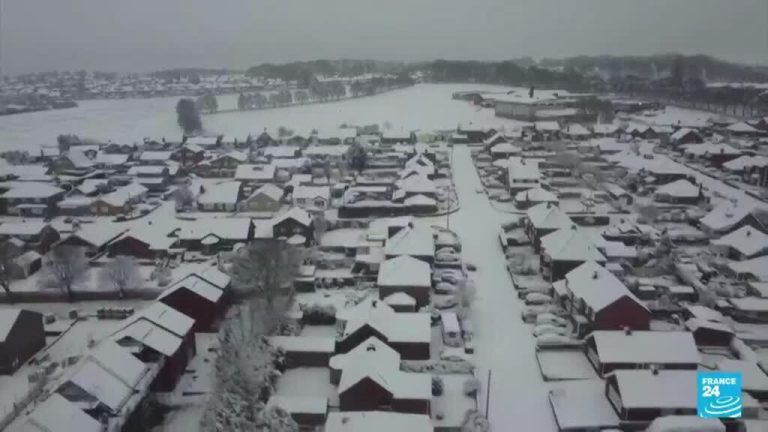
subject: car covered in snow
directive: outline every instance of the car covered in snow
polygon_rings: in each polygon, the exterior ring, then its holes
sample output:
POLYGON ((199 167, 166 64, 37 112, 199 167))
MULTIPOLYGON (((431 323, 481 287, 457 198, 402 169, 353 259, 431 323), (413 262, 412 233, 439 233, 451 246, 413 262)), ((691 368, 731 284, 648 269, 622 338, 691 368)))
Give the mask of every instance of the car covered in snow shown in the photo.
POLYGON ((466 262, 465 265, 466 269, 473 272, 477 271, 477 267, 475 264, 468 262, 466 262))
POLYGON ((546 349, 567 348, 577 348, 583 346, 583 341, 559 334, 547 333, 549 334, 543 334, 536 338, 536 350, 546 349))
POLYGON ((435 258, 436 262, 457 262, 460 260, 460 256, 457 253, 453 252, 444 252, 442 253, 436 253, 435 258))
POLYGON ((446 282, 440 282, 435 285, 434 290, 436 294, 451 294, 455 292, 457 288, 454 284, 446 282))
POLYGON ((550 313, 559 316, 564 317, 569 314, 564 310, 558 306, 553 304, 545 304, 543 305, 535 305, 529 306, 523 309, 521 313, 521 317, 524 322, 529 323, 534 323, 538 315, 542 313, 550 313))
POLYGON ((560 327, 553 325, 546 324, 542 325, 538 325, 533 328, 533 336, 538 337, 543 335, 552 334, 564 336, 568 334, 568 330, 562 327, 560 327))
POLYGON ((552 297, 548 295, 541 293, 537 292, 528 293, 525 297, 525 305, 538 305, 547 304, 552 302, 552 297))
POLYGON ((543 312, 545 313, 538 314, 535 321, 536 325, 552 325, 560 327, 567 327, 568 324, 566 319, 563 318, 549 312, 543 312))

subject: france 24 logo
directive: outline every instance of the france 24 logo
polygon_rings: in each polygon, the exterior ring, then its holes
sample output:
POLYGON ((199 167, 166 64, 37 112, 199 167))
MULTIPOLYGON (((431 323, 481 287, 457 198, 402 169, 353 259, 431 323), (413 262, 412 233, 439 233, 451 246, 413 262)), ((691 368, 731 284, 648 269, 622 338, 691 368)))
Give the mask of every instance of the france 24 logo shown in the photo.
POLYGON ((697 377, 697 406, 698 416, 702 418, 739 418, 742 414, 742 402, 741 395, 742 389, 741 374, 736 372, 698 372, 697 377))

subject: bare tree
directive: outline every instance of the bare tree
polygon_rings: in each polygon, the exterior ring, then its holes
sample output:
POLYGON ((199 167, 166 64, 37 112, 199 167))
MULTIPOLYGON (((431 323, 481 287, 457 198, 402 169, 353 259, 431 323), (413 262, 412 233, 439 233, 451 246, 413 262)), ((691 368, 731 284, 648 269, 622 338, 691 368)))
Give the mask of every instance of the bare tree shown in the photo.
POLYGON ((85 279, 89 266, 88 262, 82 249, 77 247, 57 247, 52 250, 45 263, 44 269, 47 277, 42 278, 40 281, 48 286, 58 287, 66 294, 69 301, 73 301, 74 297, 72 289, 73 285, 85 279))
POLYGON ((658 216, 659 212, 658 208, 654 205, 650 204, 651 205, 644 205, 638 206, 637 211, 638 214, 645 223, 653 223, 658 216))
POLYGON ((288 412, 279 406, 272 406, 265 409, 260 412, 257 421, 257 431, 266 432, 299 432, 299 427, 288 412))
POLYGON ((183 185, 174 192, 173 196, 177 210, 183 210, 188 209, 194 207, 195 203, 195 196, 194 194, 188 185, 183 185))
POLYGON ((573 169, 577 167, 581 164, 581 159, 577 153, 568 151, 558 152, 555 157, 554 160, 555 163, 567 169, 573 169))
POLYGON ((321 242, 323 236, 328 229, 328 222, 325 216, 324 212, 318 212, 313 218, 312 222, 314 229, 314 236, 317 243, 321 242))
POLYGON ((324 175, 326 179, 328 184, 330 184, 330 180, 332 176, 333 169, 329 159, 325 159, 323 162, 322 171, 323 169, 323 175, 324 175))
POLYGON ((0 244, 0 284, 5 292, 9 302, 13 303, 13 296, 10 287, 12 279, 12 273, 13 259, 15 258, 12 253, 8 242, 6 241, 0 244))
POLYGON ((244 297, 261 297, 266 301, 267 309, 271 311, 275 310, 275 300, 286 294, 291 295, 291 282, 298 269, 299 261, 299 255, 297 250, 283 241, 277 240, 269 240, 250 244, 243 253, 237 255, 233 258, 230 272, 233 280, 233 284, 238 293, 244 297))
POLYGON ((123 298, 127 289, 140 287, 142 280, 136 261, 132 257, 122 256, 118 256, 102 268, 100 275, 101 282, 105 285, 111 286, 119 292, 120 298, 123 298))

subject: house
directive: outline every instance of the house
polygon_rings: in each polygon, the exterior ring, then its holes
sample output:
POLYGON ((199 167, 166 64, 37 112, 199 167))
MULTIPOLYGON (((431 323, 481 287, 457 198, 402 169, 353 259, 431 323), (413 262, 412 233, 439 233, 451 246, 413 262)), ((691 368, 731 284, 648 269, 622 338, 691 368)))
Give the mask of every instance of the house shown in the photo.
POLYGON ((541 267, 543 275, 553 281, 562 279, 569 272, 587 261, 593 261, 599 263, 605 263, 606 259, 593 238, 573 224, 570 228, 565 228, 552 232, 541 238, 540 244, 541 262, 541 267))
POLYGON ((153 151, 149 150, 147 151, 143 151, 139 157, 140 163, 148 165, 165 165, 167 161, 171 160, 171 158, 174 152, 170 151, 153 151))
POLYGON ((489 149, 496 145, 500 143, 504 143, 508 142, 506 136, 501 132, 497 132, 489 136, 483 140, 483 146, 485 149, 489 149))
POLYGON ((159 295, 157 300, 194 320, 194 331, 203 333, 218 331, 217 325, 224 313, 226 306, 225 291, 195 274, 190 274, 173 284, 159 295))
POLYGON ((388 305, 396 312, 416 312, 416 308, 417 304, 416 299, 410 295, 403 292, 396 292, 383 298, 383 301, 388 305))
POLYGON ((387 411, 338 412, 332 412, 328 414, 328 418, 325 424, 325 432, 354 432, 363 431, 374 432, 397 431, 420 432, 433 432, 434 430, 429 415, 409 414, 387 411))
POLYGON ((170 167, 161 165, 143 165, 131 167, 126 174, 134 177, 134 181, 148 189, 149 192, 164 192, 168 187, 171 181, 170 167))
POLYGON ((53 393, 44 402, 36 407, 28 416, 21 430, 29 432, 104 432, 104 426, 98 421, 81 409, 81 407, 69 401, 57 393, 53 393))
POLYGON ((410 144, 415 144, 416 140, 416 135, 412 132, 407 131, 402 129, 385 129, 381 134, 381 143, 385 145, 401 144, 405 143, 410 144))
POLYGON ((217 156, 210 160, 201 162, 196 165, 194 169, 197 174, 204 177, 231 177, 235 176, 236 171, 241 164, 247 163, 249 159, 248 154, 235 150, 217 156))
POLYGON ((276 217, 273 221, 273 234, 274 238, 290 238, 296 235, 303 236, 307 246, 314 237, 314 228, 312 219, 307 211, 298 207, 293 207, 286 212, 276 217))
POLYGON ((112 418, 127 418, 129 414, 147 394, 152 379, 151 366, 145 364, 124 348, 111 341, 107 340, 100 343, 84 357, 72 368, 62 384, 55 391, 69 401, 79 406, 91 417, 107 422, 112 418))
POLYGON ((224 250, 231 251, 237 243, 246 244, 254 238, 255 230, 253 221, 246 217, 233 217, 224 219, 199 219, 185 223, 176 234, 178 238, 180 247, 190 250, 209 252, 212 254, 224 250))
POLYGON ((545 235, 563 228, 570 228, 574 223, 559 207, 549 202, 539 204, 530 208, 526 212, 525 228, 528 236, 534 246, 534 250, 538 253, 540 250, 540 239, 545 235))
POLYGON ((343 358, 334 357, 335 362, 334 367, 342 370, 338 386, 340 411, 373 411, 386 409, 395 412, 429 415, 432 396, 432 379, 429 373, 408 373, 400 370, 400 356, 381 343, 374 342, 376 337, 372 337, 344 355, 343 358))
POLYGON ((725 131, 731 135, 738 137, 757 137, 766 135, 765 131, 758 129, 752 126, 747 123, 742 121, 734 123, 725 128, 725 131))
POLYGON ((690 144, 703 143, 704 141, 703 137, 695 130, 687 128, 681 128, 676 131, 670 136, 670 143, 673 145, 681 145, 690 144))
POLYGON ((497 143, 490 148, 490 151, 492 160, 506 160, 511 157, 520 155, 522 149, 508 142, 505 141, 497 143))
POLYGON ((129 229, 115 224, 111 224, 92 223, 84 226, 59 242, 56 246, 67 246, 80 247, 84 248, 86 256, 90 257, 104 252, 109 244, 123 234, 129 229))
POLYGON ((305 367, 328 367, 331 359, 335 351, 335 341, 333 337, 286 336, 271 336, 268 341, 273 347, 278 348, 285 354, 285 363, 287 368, 305 367))
POLYGON ((276 166, 273 164, 239 164, 236 169, 234 176, 235 180, 243 182, 246 188, 251 188, 251 190, 268 183, 274 183, 276 179, 276 166))
POLYGON ((749 360, 743 359, 739 360, 727 358, 722 358, 717 361, 717 369, 721 371, 730 372, 738 372, 741 376, 741 380, 742 390, 757 400, 761 402, 768 400, 768 375, 755 360, 749 360))
POLYGON ((410 222, 406 227, 402 228, 390 236, 385 243, 385 254, 387 259, 403 256, 410 256, 431 264, 434 260, 435 251, 434 240, 431 228, 421 223, 416 223, 410 222))
POLYGON ((197 198, 197 206, 200 211, 208 211, 233 212, 237 210, 237 204, 239 200, 242 186, 241 181, 227 181, 208 186, 197 198))
POLYGON ((623 131, 620 125, 616 124, 595 124, 593 127, 593 134, 597 137, 607 137, 618 138, 622 135, 623 131))
POLYGON ((168 392, 174 389, 183 375, 190 360, 196 353, 196 345, 193 327, 195 323, 194 319, 160 302, 154 302, 127 319, 111 337, 114 342, 145 364, 160 364, 159 371, 152 383, 151 390, 159 392, 168 392))
POLYGON ((511 157, 508 159, 507 170, 508 187, 511 195, 529 189, 539 187, 541 184, 542 175, 539 169, 537 162, 518 157, 511 157))
POLYGON ((687 180, 682 179, 664 185, 657 188, 654 194, 654 200, 658 202, 673 204, 680 204, 695 205, 704 198, 701 186, 695 186, 687 180))
POLYGON ((554 282, 553 286, 556 296, 561 304, 571 315, 576 324, 578 332, 583 334, 591 330, 619 330, 627 328, 634 330, 648 330, 650 322, 650 311, 640 301, 637 297, 628 290, 620 280, 609 271, 595 262, 588 261, 567 273, 564 279, 554 282))
POLYGON ((283 206, 281 201, 284 193, 282 189, 274 184, 268 183, 255 190, 249 197, 240 202, 240 210, 250 212, 276 212, 283 206))
POLYGON ((566 126, 566 128, 562 131, 562 135, 567 138, 573 140, 585 140, 591 137, 593 133, 579 123, 573 123, 566 126))
POLYGON ((652 368, 669 369, 681 369, 696 370, 699 362, 699 353, 692 334, 686 331, 594 331, 585 338, 587 358, 600 375, 604 376, 616 370, 629 369, 648 369, 652 368))
POLYGON ((132 211, 134 205, 139 203, 145 200, 148 192, 147 188, 137 183, 130 183, 130 184, 119 188, 112 192, 100 196, 94 199, 89 205, 91 214, 108 216, 129 213, 132 211))
POLYGON ((49 224, 39 220, 23 220, 19 222, 5 222, 0 225, 0 240, 6 240, 17 239, 24 243, 23 248, 27 250, 33 250, 41 254, 47 253, 50 249, 60 238, 59 232, 49 224))
POLYGON ((330 208, 331 192, 329 186, 312 186, 300 185, 294 187, 292 194, 293 205, 308 210, 324 210, 330 208))
POLYGON ((8 264, 10 268, 8 269, 12 278, 17 279, 24 279, 37 272, 42 267, 42 256, 37 252, 33 250, 29 250, 16 257, 8 264))
POLYGON ((0 208, 4 209, 6 214, 30 217, 46 217, 55 215, 56 211, 56 203, 63 199, 65 192, 64 190, 49 183, 37 182, 11 182, 6 185, 11 187, 0 196, 0 208))
POLYGON ((24 309, 12 308, 0 309, 0 375, 11 375, 46 345, 43 317, 41 313, 24 309))
POLYGON ((757 208, 753 204, 742 201, 730 202, 732 201, 725 201, 714 208, 699 220, 699 227, 705 232, 711 235, 720 234, 726 234, 748 224, 749 225, 761 231, 766 231, 766 227, 756 214, 757 208))
POLYGON ((184 144, 187 145, 197 146, 201 148, 208 149, 219 146, 220 144, 220 136, 192 136, 184 138, 184 144))
POLYGON ((726 264, 725 270, 728 275, 742 281, 749 281, 768 282, 768 256, 765 255, 742 261, 731 261, 726 264))
POLYGON ((318 130, 312 135, 312 139, 316 144, 327 145, 353 144, 357 136, 357 128, 323 128, 318 130))
POLYGON ((374 336, 399 353, 404 360, 424 360, 430 358, 431 333, 431 319, 429 313, 414 313, 396 312, 384 302, 376 298, 370 298, 348 310, 337 312, 337 326, 340 335, 337 339, 336 348, 337 353, 347 353, 371 337, 374 336))
POLYGON ((730 304, 731 314, 734 320, 741 322, 754 323, 768 323, 768 298, 748 297, 744 297, 742 298, 730 298, 726 300, 730 304))
POLYGON ((518 192, 513 198, 513 202, 518 209, 527 209, 533 206, 543 203, 550 203, 553 205, 559 205, 559 198, 553 193, 545 189, 538 187, 518 192))
POLYGON ((719 168, 723 166, 724 163, 737 158, 743 154, 743 151, 735 148, 728 144, 722 143, 714 143, 709 142, 701 144, 690 144, 682 146, 685 157, 691 159, 698 159, 706 161, 712 166, 719 168))
POLYGON ((725 235, 718 239, 714 239, 710 241, 713 251, 719 255, 724 256, 730 259, 740 261, 754 258, 768 254, 768 235, 750 226, 746 225, 725 235))
POLYGON ((411 214, 418 215, 426 215, 433 214, 438 211, 438 203, 435 199, 419 194, 404 199, 402 204, 410 210, 411 214))
POLYGON ((417 308, 429 304, 431 285, 431 270, 429 264, 416 258, 406 255, 385 260, 380 266, 377 278, 377 285, 379 289, 379 297, 383 299, 395 293, 400 292, 405 293, 414 298, 417 304, 417 308))
POLYGON ((112 241, 106 246, 109 256, 114 256, 121 255, 132 256, 142 260, 154 260, 166 257, 170 255, 174 244, 179 240, 171 235, 179 226, 169 226, 145 224, 141 224, 131 228, 112 241))
POLYGON ((606 378, 605 393, 608 400, 618 416, 626 424, 633 424, 636 430, 641 430, 645 426, 658 417, 671 413, 678 415, 697 415, 697 399, 690 396, 696 393, 697 379, 695 370, 660 370, 655 368, 638 370, 616 370, 606 378))
POLYGON ((125 154, 109 153, 100 151, 94 159, 94 165, 99 168, 113 169, 117 169, 123 166, 127 163, 130 158, 131 154, 125 154))
POLYGON ((180 147, 176 150, 172 152, 170 158, 179 163, 182 167, 187 168, 191 167, 203 161, 205 155, 205 151, 202 147, 192 144, 187 144, 180 147))
POLYGON ((713 321, 696 318, 690 318, 685 322, 685 326, 693 336, 697 346, 702 347, 730 347, 735 334, 734 329, 729 325, 723 322, 713 321))
POLYGON ((403 193, 402 197, 406 198, 417 195, 423 195, 434 199, 437 195, 437 188, 434 182, 425 175, 421 175, 417 174, 406 177, 395 182, 395 186, 403 193))
MULTIPOLYGON (((70 149, 67 153, 60 156, 54 163, 54 170, 59 173, 63 174, 82 175, 86 174, 94 170, 95 162, 90 158, 80 149, 70 149)), ((95 157, 98 149, 93 151, 93 157, 95 157)))

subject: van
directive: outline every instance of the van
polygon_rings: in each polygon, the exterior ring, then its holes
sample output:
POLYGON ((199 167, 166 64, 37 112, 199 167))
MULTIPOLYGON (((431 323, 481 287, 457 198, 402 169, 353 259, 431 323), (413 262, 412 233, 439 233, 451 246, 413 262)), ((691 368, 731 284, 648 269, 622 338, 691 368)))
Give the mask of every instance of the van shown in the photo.
POLYGON ((452 312, 443 312, 441 315, 442 331, 443 341, 445 345, 452 347, 458 347, 462 345, 462 338, 460 325, 456 313, 452 312))

